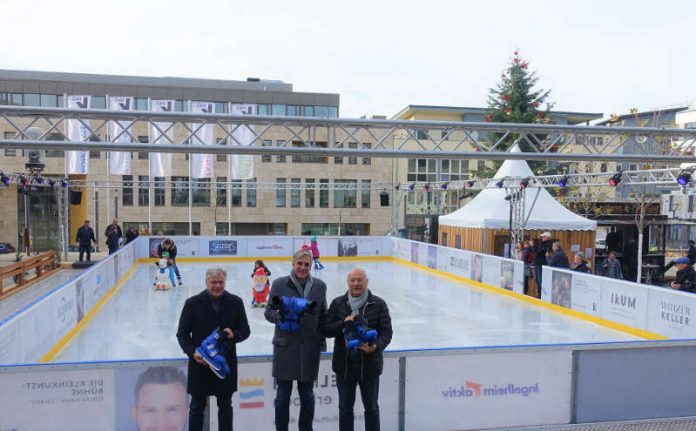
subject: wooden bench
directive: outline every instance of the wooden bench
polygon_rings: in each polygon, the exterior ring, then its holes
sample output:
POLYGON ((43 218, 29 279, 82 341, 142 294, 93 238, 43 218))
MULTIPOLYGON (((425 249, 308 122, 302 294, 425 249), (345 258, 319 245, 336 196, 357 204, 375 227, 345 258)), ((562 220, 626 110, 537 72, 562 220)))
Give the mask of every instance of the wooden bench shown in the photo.
POLYGON ((45 277, 59 268, 56 251, 48 251, 26 258, 21 261, 0 268, 0 298, 21 290, 26 287, 29 282, 33 283, 45 277), (14 283, 6 287, 4 285, 4 278, 12 276, 14 283), (31 277, 27 277, 30 273, 30 271, 34 271, 35 276, 31 277))

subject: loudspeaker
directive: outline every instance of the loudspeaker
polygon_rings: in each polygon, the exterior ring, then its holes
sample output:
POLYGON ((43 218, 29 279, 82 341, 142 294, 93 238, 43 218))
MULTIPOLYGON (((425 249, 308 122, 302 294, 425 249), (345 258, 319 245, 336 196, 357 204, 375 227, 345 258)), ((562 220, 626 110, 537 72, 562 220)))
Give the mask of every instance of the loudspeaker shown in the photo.
POLYGON ((73 190, 69 190, 69 203, 72 205, 79 205, 81 204, 82 196, 82 191, 73 190))
POLYGON ((388 192, 384 191, 380 193, 380 204, 382 207, 389 206, 389 196, 388 192))

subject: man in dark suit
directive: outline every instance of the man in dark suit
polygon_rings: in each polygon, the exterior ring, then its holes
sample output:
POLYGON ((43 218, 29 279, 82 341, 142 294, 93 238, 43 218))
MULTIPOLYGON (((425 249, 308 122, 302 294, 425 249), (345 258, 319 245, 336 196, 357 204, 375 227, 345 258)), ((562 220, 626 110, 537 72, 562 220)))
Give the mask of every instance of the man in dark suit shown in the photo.
POLYGON ((177 338, 182 350, 189 356, 187 392, 191 395, 189 414, 189 431, 199 431, 203 430, 204 413, 208 396, 213 395, 217 398, 219 431, 231 431, 233 414, 231 401, 233 393, 237 390, 237 365, 236 344, 245 340, 250 336, 250 330, 242 298, 225 291, 226 271, 221 268, 210 268, 206 273, 206 290, 186 300, 179 321, 177 338), (229 368, 229 374, 223 379, 218 378, 195 349, 217 328, 221 329, 226 336, 223 354, 229 368))
POLYGON ((96 243, 94 231, 90 226, 90 220, 85 220, 83 225, 78 230, 76 236, 76 241, 78 246, 79 252, 79 261, 82 262, 84 254, 86 251, 88 263, 91 259, 91 251, 92 243, 96 243))

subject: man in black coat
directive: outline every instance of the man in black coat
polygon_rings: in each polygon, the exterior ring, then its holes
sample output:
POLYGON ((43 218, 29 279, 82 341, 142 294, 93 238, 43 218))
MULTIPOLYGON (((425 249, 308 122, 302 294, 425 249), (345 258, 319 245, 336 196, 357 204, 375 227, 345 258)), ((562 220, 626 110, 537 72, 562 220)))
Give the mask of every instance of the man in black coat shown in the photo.
POLYGON ((688 292, 696 292, 696 273, 690 263, 688 257, 682 257, 674 261, 678 269, 677 271, 675 280, 671 282, 670 287, 677 290, 688 292))
POLYGON ((325 335, 335 337, 332 369, 336 374, 339 397, 339 431, 350 431, 354 430, 354 418, 353 409, 358 384, 365 409, 364 415, 366 431, 379 431, 380 421, 378 401, 379 387, 379 378, 383 369, 383 352, 392 339, 392 332, 391 320, 386 302, 368 290, 368 279, 364 269, 356 268, 349 272, 347 278, 348 292, 334 299, 329 307, 324 326, 325 335), (343 328, 349 329, 355 321, 366 328, 377 330, 377 339, 372 343, 361 343, 355 351, 347 349, 343 328))
POLYGON ((273 353, 272 374, 276 381, 277 386, 275 402, 275 426, 277 431, 287 431, 289 423, 289 410, 293 381, 297 381, 297 387, 300 398, 300 411, 297 423, 300 431, 312 431, 315 403, 313 388, 318 375, 320 356, 325 341, 320 331, 326 311, 326 284, 321 280, 311 276, 310 271, 312 267, 313 257, 311 250, 304 248, 293 254, 291 275, 278 278, 273 282, 269 294, 269 300, 265 313, 266 320, 276 325, 273 340, 273 353), (305 312, 296 331, 280 329, 283 323, 283 316, 273 303, 274 298, 284 298, 303 298, 316 304, 314 308, 305 312))
POLYGON ((187 391, 191 396, 189 415, 189 431, 201 431, 203 427, 203 416, 208 396, 215 395, 217 399, 219 431, 231 431, 233 414, 231 401, 233 393, 237 390, 237 365, 236 344, 245 340, 250 336, 250 330, 242 298, 225 291, 226 271, 221 268, 210 268, 206 273, 206 290, 186 300, 180 317, 177 335, 179 345, 189 358, 187 391), (230 370, 229 374, 223 379, 218 378, 195 349, 217 328, 225 332, 227 336, 224 355, 230 370))
POLYGON ((570 267, 568 258, 562 248, 561 241, 557 240, 552 243, 552 251, 551 256, 548 260, 548 266, 552 267, 559 268, 569 269, 570 267))
POLYGON ((115 253, 119 248, 121 239, 123 236, 121 227, 118 224, 118 220, 114 217, 112 224, 108 225, 105 231, 106 243, 110 254, 115 253))
POLYGON ((538 297, 540 297, 542 288, 542 269, 543 265, 547 265, 547 260, 546 255, 550 252, 552 248, 551 233, 547 231, 541 234, 541 241, 538 247, 536 247, 534 259, 535 279, 537 286, 538 297))
POLYGON ((79 261, 82 262, 85 251, 88 263, 91 259, 91 251, 92 243, 96 243, 94 231, 90 226, 90 220, 85 220, 83 225, 77 230, 76 239, 79 251, 79 261))

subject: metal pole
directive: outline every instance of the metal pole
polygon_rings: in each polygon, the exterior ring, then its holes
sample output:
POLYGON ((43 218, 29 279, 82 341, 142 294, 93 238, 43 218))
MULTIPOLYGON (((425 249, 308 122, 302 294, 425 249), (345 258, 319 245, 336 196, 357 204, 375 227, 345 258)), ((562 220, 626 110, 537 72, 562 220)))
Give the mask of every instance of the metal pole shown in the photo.
MULTIPOLYGON (((192 180, 191 176, 192 170, 192 166, 191 153, 188 153, 188 224, 189 228, 188 235, 192 237, 192 180)), ((189 113, 191 110, 191 102, 189 99, 189 113)), ((189 146, 193 146, 193 141, 189 142, 189 146)), ((195 140, 195 137, 190 138, 195 140)))
POLYGON ((95 189, 94 195, 95 217, 95 226, 96 230, 95 235, 97 244, 95 249, 97 253, 98 252, 100 251, 100 239, 99 241, 100 236, 99 231, 100 233, 99 220, 99 199, 98 190, 95 189))
MULTIPOLYGON (((152 219, 152 204, 150 198, 148 201, 148 231, 151 235, 153 234, 152 219)), ((152 164, 151 153, 148 152, 148 178, 152 178, 152 164)), ((149 112, 152 110, 151 105, 151 99, 149 96, 147 102, 149 112)), ((149 190, 152 190, 152 184, 151 182, 149 190)), ((150 136, 150 130, 148 130, 148 136, 150 136)), ((148 142, 152 139, 148 138, 148 142)), ((152 143, 151 141, 147 143, 152 143)), ((153 196, 151 192, 151 197, 153 196)), ((136 108, 137 110, 137 105, 136 108)))
MULTIPOLYGON (((110 191, 109 187, 106 190, 105 208, 106 212, 106 219, 108 220, 110 213, 110 191)), ((107 151, 106 154, 107 155, 106 160, 106 173, 107 183, 111 182, 110 181, 110 151, 107 151)), ((107 125, 106 130, 107 141, 111 141, 113 137, 110 134, 110 129, 107 125)), ((106 94, 106 109, 110 109, 110 103, 108 94, 106 94)))
POLYGON ((25 253, 27 257, 31 255, 31 237, 30 232, 29 201, 29 197, 28 195, 29 189, 25 188, 24 191, 24 219, 25 225, 23 239, 24 239, 25 253))
MULTIPOLYGON (((230 186, 231 182, 232 164, 232 159, 233 155, 229 153, 228 158, 228 171, 226 176, 228 180, 226 186, 227 222, 228 226, 227 235, 231 235, 232 221, 231 198, 231 190, 230 186)), ((232 113, 232 106, 231 102, 228 102, 228 113, 232 113)), ((227 132, 230 133, 231 125, 227 124, 227 132)), ((232 141, 228 144, 232 145, 232 141)), ((242 181, 248 181, 247 179, 242 181)))

